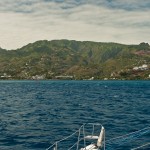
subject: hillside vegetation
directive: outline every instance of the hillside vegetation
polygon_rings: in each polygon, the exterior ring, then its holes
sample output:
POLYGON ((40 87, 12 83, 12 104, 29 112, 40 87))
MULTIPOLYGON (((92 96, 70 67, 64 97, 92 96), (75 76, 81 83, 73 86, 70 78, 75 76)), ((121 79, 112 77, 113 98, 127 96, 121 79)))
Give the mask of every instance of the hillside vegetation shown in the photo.
POLYGON ((90 41, 79 42, 81 41, 57 40, 49 41, 43 40, 45 41, 38 41, 34 43, 31 43, 19 49, 15 50, 8 51, 0 48, 0 78, 3 79, 70 79, 107 79, 149 79, 150 71, 150 47, 148 43, 141 43, 138 45, 126 45, 114 43, 88 42, 90 41))

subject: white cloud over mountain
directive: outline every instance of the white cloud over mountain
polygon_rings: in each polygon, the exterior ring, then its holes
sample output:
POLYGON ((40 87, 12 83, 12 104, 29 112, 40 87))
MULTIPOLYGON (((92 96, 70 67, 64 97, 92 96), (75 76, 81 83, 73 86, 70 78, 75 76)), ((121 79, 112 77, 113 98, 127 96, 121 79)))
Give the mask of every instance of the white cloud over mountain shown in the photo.
POLYGON ((127 44, 132 43, 149 42, 150 36, 150 1, 148 0, 140 1, 142 0, 126 0, 122 1, 118 0, 98 0, 100 1, 92 0, 4 0, 0 0, 0 47, 10 49, 15 49, 25 45, 26 44, 39 40, 48 39, 46 40, 61 39, 67 39, 95 41, 106 42, 112 42, 125 43, 127 44))

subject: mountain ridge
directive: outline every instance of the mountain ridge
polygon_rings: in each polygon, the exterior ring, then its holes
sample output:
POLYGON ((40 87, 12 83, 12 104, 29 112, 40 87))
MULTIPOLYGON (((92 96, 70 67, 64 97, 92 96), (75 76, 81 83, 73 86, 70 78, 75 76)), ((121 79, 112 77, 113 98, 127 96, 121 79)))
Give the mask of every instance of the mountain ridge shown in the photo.
POLYGON ((54 40, 50 41, 44 40, 37 41, 33 43, 30 43, 18 49, 9 51, 4 49, 0 48, 0 74, 2 79, 8 79, 7 75, 11 79, 32 79, 36 76, 45 79, 54 79, 58 76, 73 76, 73 79, 88 79, 92 77, 95 79, 129 79, 148 79, 149 74, 150 54, 150 47, 148 43, 141 43, 138 45, 129 45, 110 42, 102 42, 82 41, 68 40, 64 39, 62 40, 54 40), (143 65, 144 63, 148 66, 146 70, 137 70, 137 73, 133 72, 134 67, 143 65))

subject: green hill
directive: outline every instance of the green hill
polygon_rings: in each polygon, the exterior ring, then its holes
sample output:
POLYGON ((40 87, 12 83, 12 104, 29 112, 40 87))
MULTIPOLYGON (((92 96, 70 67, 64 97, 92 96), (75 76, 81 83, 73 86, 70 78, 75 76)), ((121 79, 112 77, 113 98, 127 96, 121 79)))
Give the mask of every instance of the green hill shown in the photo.
POLYGON ((34 43, 31 43, 19 49, 10 51, 5 50, 0 48, 0 75, 1 79, 37 79, 35 78, 44 79, 54 79, 58 77, 58 76, 63 79, 70 77, 74 79, 88 79, 92 77, 96 79, 102 79, 106 78, 111 79, 148 79, 150 72, 149 66, 150 64, 150 47, 148 43, 142 43, 138 45, 126 45, 115 43, 106 43, 85 41, 83 42, 79 41, 59 40, 48 41, 44 40, 45 41, 38 41, 34 43), (147 68, 139 69, 143 64, 147 65, 147 68), (137 70, 133 69, 135 67, 139 67, 137 70))

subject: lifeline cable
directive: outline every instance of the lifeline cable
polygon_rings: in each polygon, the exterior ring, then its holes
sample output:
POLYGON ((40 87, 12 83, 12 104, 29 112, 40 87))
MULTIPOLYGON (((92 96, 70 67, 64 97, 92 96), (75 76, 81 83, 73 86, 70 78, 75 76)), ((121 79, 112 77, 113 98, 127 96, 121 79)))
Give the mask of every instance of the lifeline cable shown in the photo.
POLYGON ((130 133, 131 134, 126 134, 126 135, 111 139, 107 141, 106 142, 106 150, 112 150, 119 146, 123 145, 137 139, 142 136, 146 134, 150 133, 150 127, 148 127, 143 129, 130 133))

